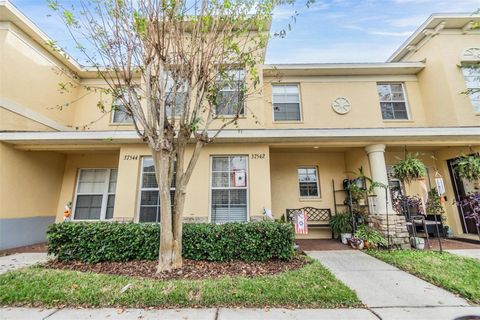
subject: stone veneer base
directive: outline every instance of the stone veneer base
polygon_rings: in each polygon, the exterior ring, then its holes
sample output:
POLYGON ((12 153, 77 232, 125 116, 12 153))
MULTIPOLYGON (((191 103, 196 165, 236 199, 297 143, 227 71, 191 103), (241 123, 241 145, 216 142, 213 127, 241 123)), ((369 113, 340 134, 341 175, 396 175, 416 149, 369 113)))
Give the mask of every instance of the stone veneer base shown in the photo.
POLYGON ((392 214, 388 215, 388 220, 386 214, 382 214, 380 215, 370 215, 369 220, 369 225, 376 229, 387 238, 387 235, 390 239, 390 244, 394 247, 405 249, 410 249, 410 238, 406 222, 405 217, 401 215, 392 214), (388 221, 388 229, 387 226, 387 219, 388 221))

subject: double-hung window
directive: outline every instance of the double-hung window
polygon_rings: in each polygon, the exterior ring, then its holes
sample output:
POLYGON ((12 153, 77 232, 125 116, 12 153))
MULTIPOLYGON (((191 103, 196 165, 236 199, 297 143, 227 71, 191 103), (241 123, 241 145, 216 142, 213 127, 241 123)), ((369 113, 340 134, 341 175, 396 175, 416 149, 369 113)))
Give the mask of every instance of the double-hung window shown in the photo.
POLYGON ((227 70, 221 78, 220 83, 220 89, 217 95, 215 114, 218 116, 229 116, 244 115, 244 103, 245 77, 245 71, 242 69, 237 69, 233 70, 227 70))
POLYGON ((320 193, 318 179, 318 174, 317 169, 314 165, 310 167, 304 167, 298 168, 298 174, 299 194, 301 198, 316 198, 320 197, 320 193))
POLYGON ((112 119, 112 123, 119 124, 130 124, 134 122, 132 116, 126 108, 124 102, 124 101, 129 99, 128 94, 126 89, 119 89, 113 98, 112 105, 112 113, 113 111, 112 119))
POLYGON ((274 121, 301 121, 300 102, 299 89, 298 85, 272 85, 273 105, 274 121))
POLYGON ((117 179, 117 169, 80 169, 78 175, 73 216, 73 220, 99 220, 110 219, 113 217, 113 213, 115 198, 115 194, 117 179))
MULTIPOLYGON (((160 205, 159 190, 156 178, 154 165, 152 157, 144 157, 142 160, 142 166, 140 186, 140 200, 138 217, 139 222, 160 222, 160 205)), ((173 207, 175 189, 175 175, 170 189, 171 201, 173 207)))
POLYGON ((248 200, 247 199, 248 188, 247 169, 247 156, 212 156, 211 185, 211 221, 215 223, 223 223, 230 222, 247 221, 248 200))
POLYGON ((380 104, 383 120, 409 120, 407 108, 406 97, 403 83, 377 83, 377 90, 380 102, 380 104))
POLYGON ((178 80, 169 70, 166 77, 166 111, 167 117, 180 117, 183 112, 188 90, 188 84, 184 81, 178 78, 178 80))
POLYGON ((480 69, 476 68, 468 67, 464 67, 462 68, 466 83, 467 91, 471 101, 473 108, 476 113, 480 113, 480 69))

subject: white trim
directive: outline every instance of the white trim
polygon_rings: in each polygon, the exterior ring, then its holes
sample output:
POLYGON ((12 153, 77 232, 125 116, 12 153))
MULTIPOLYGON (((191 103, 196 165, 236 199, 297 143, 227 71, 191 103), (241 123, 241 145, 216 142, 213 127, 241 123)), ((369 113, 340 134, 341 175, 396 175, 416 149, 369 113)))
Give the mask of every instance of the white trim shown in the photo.
POLYGON ((407 115, 407 119, 396 119, 398 118, 391 119, 387 119, 383 118, 383 113, 382 116, 382 120, 385 121, 397 121, 401 122, 406 121, 412 121, 409 105, 408 100, 405 83, 403 82, 377 82, 377 96, 379 101, 380 111, 382 111, 382 107, 381 104, 384 103, 390 103, 388 102, 395 103, 405 103, 405 110, 407 115), (399 100, 395 101, 394 100, 390 101, 381 101, 379 96, 378 95, 378 86, 381 85, 389 85, 390 87, 390 93, 391 91, 391 85, 395 85, 393 84, 397 84, 401 85, 402 91, 404 98, 403 102, 399 100))
POLYGON ((246 221, 249 222, 250 220, 250 207, 249 203, 250 199, 250 173, 249 166, 250 154, 211 154, 209 158, 210 158, 209 173, 209 183, 208 190, 209 188, 208 211, 208 222, 213 224, 212 219, 212 190, 214 189, 219 190, 223 190, 227 189, 228 190, 235 189, 246 190, 246 221), (245 188, 237 187, 230 187, 226 188, 218 187, 212 188, 213 178, 212 180, 213 172, 213 157, 226 157, 230 160, 230 157, 245 157, 246 159, 247 186, 245 188))
POLYGON ((33 121, 41 124, 53 129, 60 131, 66 131, 71 129, 39 113, 10 100, 0 97, 0 108, 3 108, 24 117, 33 121))
POLYGON ((78 222, 81 221, 100 221, 111 220, 106 218, 106 214, 108 202, 109 195, 116 195, 116 187, 113 193, 109 192, 109 188, 111 175, 111 170, 117 169, 117 183, 118 181, 118 168, 78 168, 77 173, 76 183, 73 201, 72 206, 72 221, 78 222), (103 192, 102 193, 102 199, 101 210, 99 219, 75 219, 75 215, 77 199, 77 195, 101 195, 98 193, 83 193, 79 194, 78 190, 80 179, 80 175, 83 170, 106 170, 106 175, 104 183, 105 183, 103 192))
MULTIPOLYGON (((391 127, 369 128, 325 128, 285 129, 227 129, 222 131, 215 141, 225 141, 241 139, 245 139, 251 142, 268 141, 274 141, 280 139, 293 139, 297 141, 303 139, 335 139, 349 141, 353 138, 359 139, 366 138, 373 140, 392 139, 403 140, 407 138, 414 138, 418 141, 439 138, 443 141, 456 141, 460 138, 469 139, 480 139, 480 126, 462 127, 391 127)), ((124 143, 142 143, 142 141, 134 130, 125 131, 71 131, 49 132, 0 132, 0 141, 16 144, 36 144, 61 143, 65 144, 78 143, 90 144, 95 143, 107 144, 124 143)), ((214 130, 208 134, 215 134, 214 130)))
POLYGON ((302 99, 301 94, 301 87, 299 82, 272 82, 271 84, 270 82, 271 88, 271 92, 272 92, 271 96, 272 100, 271 106, 272 114, 272 123, 275 124, 296 123, 302 123, 303 121, 302 99), (300 119, 298 120, 275 120, 274 99, 273 95, 274 97, 273 88, 276 86, 296 86, 297 88, 298 99, 299 109, 299 113, 300 119))
POLYGON ((314 165, 299 165, 301 166, 297 166, 297 187, 299 200, 303 201, 307 200, 318 200, 322 198, 320 186, 320 180, 318 166, 314 165), (316 196, 301 196, 300 187, 300 183, 303 182, 299 180, 299 174, 298 170, 301 169, 313 169, 311 168, 315 169, 316 180, 317 190, 318 195, 316 196))

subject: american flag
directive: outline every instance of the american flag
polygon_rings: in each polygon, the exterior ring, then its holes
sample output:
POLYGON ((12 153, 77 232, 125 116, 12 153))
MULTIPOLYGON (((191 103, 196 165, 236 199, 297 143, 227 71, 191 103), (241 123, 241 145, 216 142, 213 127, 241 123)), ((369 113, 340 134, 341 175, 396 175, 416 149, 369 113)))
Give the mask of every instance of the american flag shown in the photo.
POLYGON ((295 233, 298 234, 308 234, 308 226, 307 215, 304 210, 300 210, 296 212, 295 217, 295 233))

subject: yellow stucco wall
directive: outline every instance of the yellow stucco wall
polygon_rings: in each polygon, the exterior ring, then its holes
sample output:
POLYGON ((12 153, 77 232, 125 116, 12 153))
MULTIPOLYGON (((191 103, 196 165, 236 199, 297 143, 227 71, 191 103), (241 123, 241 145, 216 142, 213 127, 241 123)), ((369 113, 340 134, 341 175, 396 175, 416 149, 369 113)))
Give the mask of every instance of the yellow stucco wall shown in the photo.
POLYGON ((2 58, 0 65, 0 97, 13 102, 23 107, 28 108, 49 118, 65 125, 71 124, 73 120, 73 110, 70 106, 60 110, 57 106, 74 100, 77 96, 77 88, 71 87, 69 93, 59 93, 59 83, 77 83, 74 79, 59 73, 59 68, 64 67, 44 49, 34 42, 21 31, 12 24, 7 24, 11 30, 0 29, 0 54, 2 58))
POLYGON ((0 218, 22 218, 42 216, 55 216, 57 207, 58 199, 61 187, 65 165, 65 156, 61 154, 52 152, 31 152, 18 150, 7 144, 0 142, 0 218))
MULTIPOLYGON (((205 147, 198 162, 187 189, 187 197, 185 207, 185 218, 200 217, 207 219, 209 215, 210 167, 210 159, 212 155, 245 155, 249 157, 248 166, 249 218, 262 216, 263 208, 271 208, 270 188, 269 151, 267 145, 259 144, 255 145, 241 144, 216 144, 205 147), (252 154, 266 155, 263 159, 252 159, 252 154)), ((65 174, 63 178, 62 189, 57 208, 57 221, 61 221, 65 204, 69 201, 73 201, 75 191, 78 168, 118 168, 118 174, 114 215, 115 219, 137 220, 139 183, 142 157, 150 155, 148 148, 144 145, 123 145, 119 153, 91 154, 69 154, 66 159, 65 174), (132 160, 125 155, 138 156, 132 160)))
POLYGON ((5 109, 0 106, 0 130, 14 131, 53 131, 53 129, 47 126, 15 113, 9 110, 5 109))
POLYGON ((419 61, 426 60, 427 67, 418 74, 418 80, 424 103, 424 108, 427 115, 427 119, 428 125, 446 126, 449 125, 480 125, 480 114, 475 114, 468 96, 460 93, 466 91, 466 86, 464 77, 460 68, 462 54, 466 49, 479 46, 480 40, 480 34, 462 34, 454 32, 443 32, 431 39, 414 54, 406 60, 411 61, 419 61))

